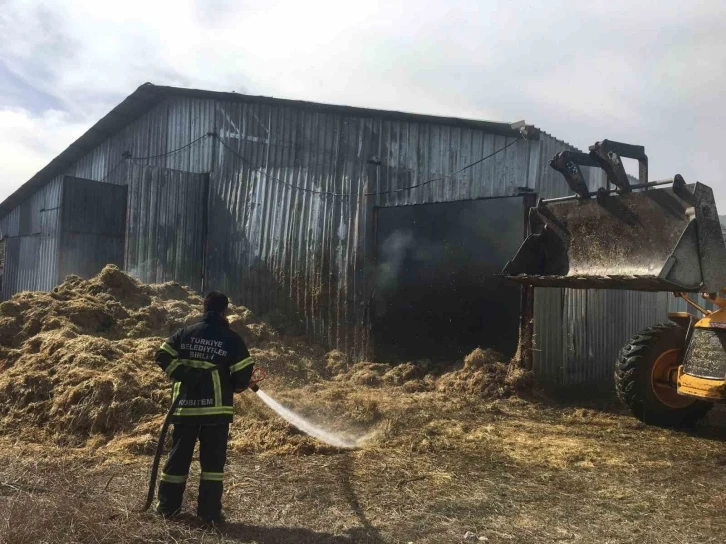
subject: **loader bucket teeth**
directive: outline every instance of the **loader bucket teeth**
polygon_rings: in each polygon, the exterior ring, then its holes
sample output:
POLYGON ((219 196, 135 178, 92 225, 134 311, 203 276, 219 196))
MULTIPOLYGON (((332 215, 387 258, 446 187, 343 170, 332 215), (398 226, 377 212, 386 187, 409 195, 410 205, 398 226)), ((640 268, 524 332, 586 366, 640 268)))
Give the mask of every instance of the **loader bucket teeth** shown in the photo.
POLYGON ((700 183, 686 185, 678 175, 672 187, 615 193, 600 191, 595 198, 575 198, 559 201, 542 201, 531 211, 530 224, 531 232, 516 255, 506 266, 502 274, 513 281, 528 285, 587 289, 591 288, 654 291, 717 292, 726 284, 726 252, 713 194, 710 188, 700 183))

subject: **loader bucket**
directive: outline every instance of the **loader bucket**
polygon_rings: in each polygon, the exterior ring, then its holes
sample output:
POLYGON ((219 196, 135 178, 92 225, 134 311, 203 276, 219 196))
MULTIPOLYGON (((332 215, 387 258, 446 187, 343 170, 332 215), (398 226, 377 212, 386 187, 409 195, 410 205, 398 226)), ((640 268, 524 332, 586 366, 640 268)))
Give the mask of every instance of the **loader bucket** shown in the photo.
POLYGON ((688 185, 678 175, 672 187, 618 193, 601 190, 595 198, 576 198, 542 201, 530 211, 530 233, 517 253, 501 273, 509 279, 526 285, 586 289, 620 289, 648 291, 717 292, 726 286, 726 251, 712 191, 709 187, 699 183, 688 185))

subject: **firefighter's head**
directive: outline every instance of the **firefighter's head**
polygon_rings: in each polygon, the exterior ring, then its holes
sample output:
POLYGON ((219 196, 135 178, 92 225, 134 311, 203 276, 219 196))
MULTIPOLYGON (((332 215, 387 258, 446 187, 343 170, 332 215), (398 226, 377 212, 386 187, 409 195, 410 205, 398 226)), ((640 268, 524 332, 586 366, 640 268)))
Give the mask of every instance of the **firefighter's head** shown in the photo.
POLYGON ((224 315, 227 309, 229 302, 228 297, 224 294, 218 291, 212 291, 205 296, 203 304, 204 312, 215 312, 224 315))

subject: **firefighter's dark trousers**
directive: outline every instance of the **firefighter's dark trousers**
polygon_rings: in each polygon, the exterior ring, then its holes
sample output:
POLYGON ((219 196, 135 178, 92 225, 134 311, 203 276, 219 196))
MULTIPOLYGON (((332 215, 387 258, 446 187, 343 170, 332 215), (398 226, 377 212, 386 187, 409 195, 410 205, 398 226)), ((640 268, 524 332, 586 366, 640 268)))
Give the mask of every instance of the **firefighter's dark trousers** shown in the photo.
POLYGON ((166 514, 178 513, 181 509, 183 495, 194 451, 196 440, 199 439, 201 474, 199 488, 197 513, 202 519, 215 520, 220 516, 222 506, 221 502, 223 487, 223 471, 226 459, 229 425, 225 424, 200 426, 196 425, 175 424, 172 437, 173 441, 171 450, 163 470, 159 487, 159 511, 166 514))

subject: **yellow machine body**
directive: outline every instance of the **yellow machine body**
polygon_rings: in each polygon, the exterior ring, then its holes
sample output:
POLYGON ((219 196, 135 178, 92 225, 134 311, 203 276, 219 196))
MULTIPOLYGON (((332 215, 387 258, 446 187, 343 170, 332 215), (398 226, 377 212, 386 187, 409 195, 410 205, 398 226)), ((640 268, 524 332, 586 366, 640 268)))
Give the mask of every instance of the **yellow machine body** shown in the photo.
POLYGON ((723 400, 726 389, 726 380, 721 380, 705 378, 701 378, 685 374, 681 365, 678 370, 677 390, 679 394, 704 400, 717 401, 723 400))
MULTIPOLYGON (((708 299, 720 308, 716 312, 709 313, 700 319, 690 316, 693 321, 693 332, 677 374, 677 391, 681 395, 712 401, 722 401, 726 396, 726 342, 726 299, 719 296, 708 299)), ((673 314, 672 321, 677 322, 682 318, 683 313, 673 314)))

